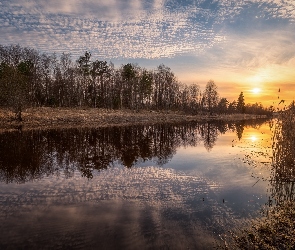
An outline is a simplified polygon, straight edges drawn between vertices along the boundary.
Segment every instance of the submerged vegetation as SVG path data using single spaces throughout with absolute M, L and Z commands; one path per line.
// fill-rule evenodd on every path
M 31 48 L 24 48 L 18 45 L 0 46 L 0 106 L 12 108 L 18 121 L 22 120 L 22 110 L 26 107 L 85 107 L 111 109 L 124 109 L 139 110 L 143 109 L 156 110 L 168 110 L 181 111 L 192 114 L 209 113 L 246 113 L 260 115 L 272 114 L 272 108 L 265 108 L 260 104 L 245 104 L 244 96 L 242 91 L 237 101 L 230 102 L 224 97 L 219 96 L 216 83 L 210 79 L 203 92 L 197 84 L 187 85 L 180 82 L 170 68 L 162 64 L 154 70 L 148 70 L 137 65 L 128 63 L 117 68 L 110 62 L 92 59 L 90 52 L 86 52 L 74 62 L 70 55 L 63 53 L 59 58 L 54 54 L 41 53 Z

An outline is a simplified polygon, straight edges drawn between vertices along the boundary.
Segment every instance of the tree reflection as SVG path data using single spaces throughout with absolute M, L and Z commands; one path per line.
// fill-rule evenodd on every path
M 236 133 L 239 140 L 243 139 L 242 138 L 243 133 L 245 125 L 245 121 L 241 121 L 241 122 L 236 123 Z
M 204 143 L 204 147 L 209 151 L 213 148 L 217 140 L 219 135 L 226 133 L 226 131 L 231 130 L 235 131 L 236 129 L 237 131 L 238 125 L 236 124 L 234 125 L 230 123 L 227 123 L 223 121 L 209 121 L 200 126 L 200 134 L 202 139 Z M 245 126 L 245 123 L 242 125 Z
M 206 151 L 210 151 L 213 147 L 214 146 L 218 136 L 218 130 L 216 126 L 214 126 L 211 122 L 207 122 L 209 123 L 203 124 L 205 125 L 201 127 L 201 136 L 204 142 L 204 147 L 208 150 Z
M 151 126 L 113 127 L 95 129 L 77 128 L 62 130 L 8 132 L 0 134 L 0 181 L 8 183 L 13 182 L 22 183 L 43 178 L 49 175 L 62 175 L 68 178 L 72 177 L 75 171 L 80 171 L 82 176 L 92 179 L 94 170 L 99 171 L 106 169 L 111 166 L 114 162 L 118 162 L 129 168 L 135 166 L 141 162 L 152 161 L 161 166 L 170 161 L 176 153 L 177 148 L 181 146 L 197 146 L 203 142 L 205 148 L 209 151 L 213 148 L 219 135 L 224 133 L 229 130 L 236 130 L 237 124 L 222 122 L 209 122 L 201 123 L 192 122 L 183 124 L 159 124 Z M 246 122 L 240 126 L 248 126 Z

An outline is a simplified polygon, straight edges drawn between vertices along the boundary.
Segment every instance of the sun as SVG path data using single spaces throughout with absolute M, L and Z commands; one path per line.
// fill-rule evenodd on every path
M 257 94 L 261 92 L 261 89 L 259 88 L 253 88 L 252 91 L 252 93 Z

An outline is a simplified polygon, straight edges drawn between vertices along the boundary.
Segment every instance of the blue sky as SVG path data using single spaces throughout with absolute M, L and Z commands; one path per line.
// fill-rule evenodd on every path
M 245 94 L 246 101 L 263 101 L 269 103 L 277 97 L 277 91 L 280 86 L 284 98 L 291 101 L 295 96 L 295 0 L 289 0 L 142 0 L 35 0 L 0 0 L 0 45 L 16 44 L 32 47 L 44 52 L 71 53 L 75 58 L 81 55 L 88 49 L 96 59 L 111 61 L 117 66 L 126 63 L 133 62 L 150 69 L 156 68 L 159 64 L 163 63 L 171 68 L 181 82 L 189 84 L 197 83 L 203 88 L 208 80 L 213 79 L 219 88 L 220 95 L 234 100 L 242 90 Z M 255 87 L 261 88 L 261 92 L 255 95 L 250 91 Z

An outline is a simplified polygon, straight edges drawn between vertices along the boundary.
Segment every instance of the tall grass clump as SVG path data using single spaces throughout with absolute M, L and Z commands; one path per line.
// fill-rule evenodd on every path
M 272 191 L 274 197 L 278 203 L 285 200 L 293 201 L 295 200 L 294 193 L 295 169 L 295 111 L 294 102 L 293 102 L 286 111 L 282 111 L 278 119 L 274 130 L 273 137 L 272 152 L 273 150 L 272 161 L 272 177 L 271 182 L 273 190 Z
M 238 231 L 232 232 L 225 245 L 220 247 L 224 249 L 295 249 L 295 174 L 295 108 L 293 103 L 287 108 L 280 112 L 273 128 L 272 143 L 272 152 L 271 175 L 270 183 L 271 185 L 271 196 L 267 205 L 264 210 L 263 217 L 251 223 L 250 227 Z

